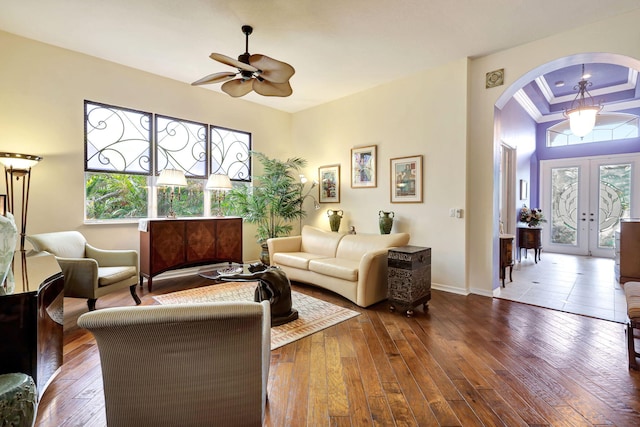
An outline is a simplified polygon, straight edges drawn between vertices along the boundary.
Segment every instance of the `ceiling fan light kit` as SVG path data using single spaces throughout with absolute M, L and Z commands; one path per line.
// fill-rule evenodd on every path
M 192 83 L 194 86 L 207 84 L 222 83 L 221 90 L 233 97 L 241 97 L 253 91 L 264 96 L 272 96 L 285 97 L 290 96 L 293 92 L 289 82 L 290 78 L 294 75 L 295 69 L 290 65 L 261 54 L 249 54 L 248 39 L 253 30 L 252 26 L 244 25 L 241 29 L 246 38 L 245 52 L 239 56 L 237 60 L 219 53 L 211 53 L 210 58 L 219 62 L 236 68 L 238 72 L 220 72 L 208 75 Z

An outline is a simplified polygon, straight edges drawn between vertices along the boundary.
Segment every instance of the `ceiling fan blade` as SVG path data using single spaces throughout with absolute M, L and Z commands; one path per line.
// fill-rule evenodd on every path
M 247 79 L 249 80 L 241 79 L 237 79 L 228 81 L 221 86 L 221 88 L 224 92 L 233 97 L 241 97 L 247 94 L 253 90 L 253 83 L 254 79 Z
M 224 82 L 230 80 L 235 77 L 237 73 L 229 72 L 220 72 L 218 73 L 210 74 L 190 84 L 194 86 L 208 84 Z
M 262 81 L 258 79 L 254 79 L 253 84 L 253 90 L 257 93 L 264 96 L 272 96 L 285 97 L 290 96 L 293 92 L 289 82 L 281 83 L 274 83 L 267 81 Z
M 243 70 L 254 72 L 258 71 L 258 69 L 251 65 L 242 62 L 222 54 L 212 53 L 210 56 L 210 58 L 227 65 Z
M 262 71 L 260 77 L 272 83 L 285 83 L 295 74 L 295 69 L 290 65 L 284 62 L 276 60 L 267 56 L 259 54 L 250 55 L 249 61 L 251 65 Z

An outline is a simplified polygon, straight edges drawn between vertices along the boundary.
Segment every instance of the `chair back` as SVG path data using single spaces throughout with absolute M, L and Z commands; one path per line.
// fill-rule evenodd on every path
M 98 345 L 102 370 L 107 422 L 109 426 L 131 425 L 140 426 L 201 426 L 208 425 L 241 426 L 260 426 L 263 422 L 270 353 L 270 305 L 265 301 L 261 303 L 251 302 L 221 302 L 194 304 L 109 308 L 83 314 L 78 320 L 78 325 L 92 332 Z
M 63 231 L 59 232 L 54 232 L 30 235 L 25 238 L 33 245 L 34 249 L 39 252 L 44 251 L 48 252 L 57 257 L 68 258 L 85 258 L 85 250 L 86 240 L 80 232 L 76 231 Z

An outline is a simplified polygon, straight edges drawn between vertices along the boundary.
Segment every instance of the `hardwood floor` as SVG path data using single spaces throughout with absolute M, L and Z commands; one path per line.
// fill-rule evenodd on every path
M 294 283 L 294 289 L 358 311 L 362 315 L 273 351 L 268 389 L 269 395 L 265 425 L 270 426 L 494 426 L 574 426 L 595 425 L 640 426 L 640 372 L 628 370 L 624 325 L 617 323 L 536 307 L 516 302 L 473 295 L 465 296 L 435 291 L 427 313 L 418 308 L 413 319 L 389 312 L 386 301 L 364 310 L 333 293 Z M 87 310 L 85 301 L 67 298 L 65 302 L 65 331 L 64 364 L 61 372 L 47 390 L 40 403 L 36 426 L 105 426 L 105 419 L 98 351 L 92 336 L 76 327 L 77 317 Z M 196 276 L 154 281 L 154 293 L 139 291 L 144 305 L 156 304 L 151 296 L 211 283 Z M 98 300 L 97 308 L 134 304 L 126 289 Z M 153 362 L 140 360 L 140 364 Z

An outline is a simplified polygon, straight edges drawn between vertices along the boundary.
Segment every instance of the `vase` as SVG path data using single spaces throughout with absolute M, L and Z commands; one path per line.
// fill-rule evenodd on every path
M 270 259 L 269 255 L 268 246 L 266 242 L 262 243 L 261 244 L 261 251 L 259 257 L 260 261 L 265 265 L 270 265 Z
M 379 211 L 379 228 L 381 234 L 390 234 L 393 224 L 394 212 L 390 211 L 390 212 Z
M 327 215 L 329 219 L 329 223 L 330 225 L 331 231 L 336 232 L 338 232 L 340 225 L 343 213 L 343 211 L 341 210 L 333 210 L 329 209 L 328 211 L 327 209 Z
M 0 216 L 0 284 L 3 284 L 10 271 L 15 249 L 16 248 L 18 232 L 12 213 L 7 213 L 6 216 Z

